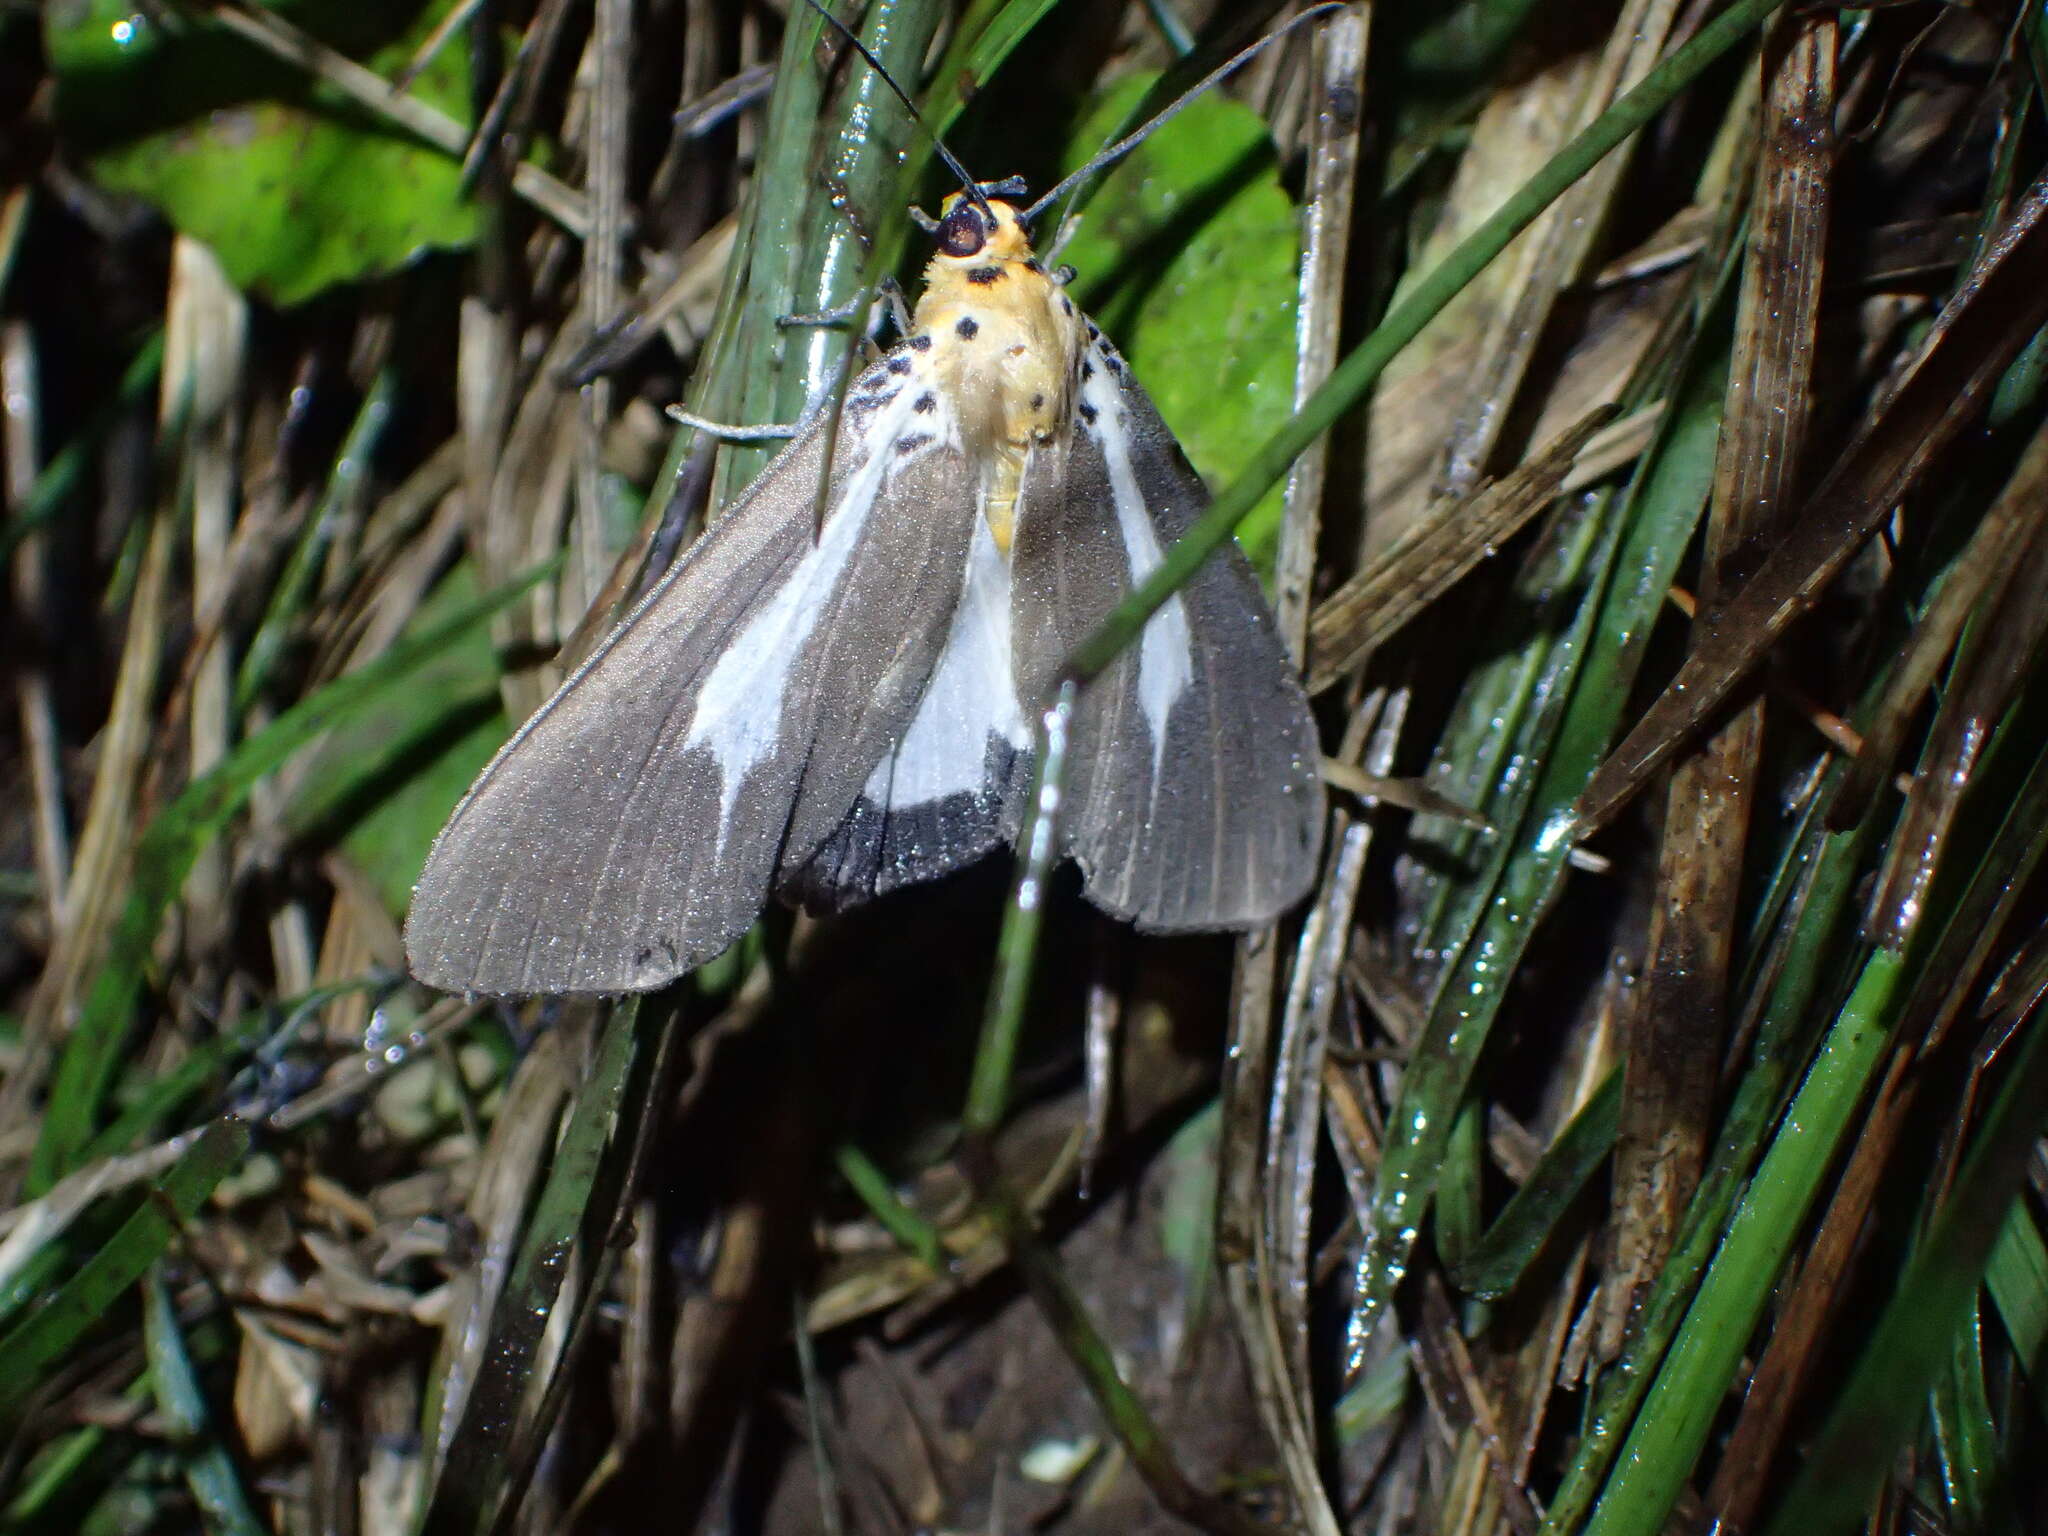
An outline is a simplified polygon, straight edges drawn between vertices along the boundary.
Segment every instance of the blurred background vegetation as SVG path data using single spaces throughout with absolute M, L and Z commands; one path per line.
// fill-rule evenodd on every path
M 1017 1069 L 999 1125 L 962 1112 L 1007 912 L 1007 858 L 829 922 L 777 911 L 721 962 L 638 1004 L 438 998 L 406 980 L 399 923 L 429 840 L 477 769 L 618 612 L 772 452 L 674 429 L 666 404 L 742 424 L 790 420 L 865 338 L 858 325 L 788 326 L 922 260 L 905 207 L 950 191 L 909 115 L 814 10 L 782 0 L 53 0 L 0 7 L 0 673 L 0 1528 L 10 1532 L 897 1531 L 1789 1532 L 2043 1530 L 2048 1336 L 2041 850 L 2048 841 L 2048 347 L 2048 32 L 2036 7 L 1913 0 L 1862 11 L 1703 0 L 1333 5 L 1182 115 L 1040 229 L 1239 524 L 1317 696 L 1332 799 L 1326 870 L 1306 911 L 1249 939 L 1141 940 L 1058 888 L 1037 950 Z M 975 173 L 1049 183 L 1300 7 L 1267 0 L 840 0 L 838 7 Z

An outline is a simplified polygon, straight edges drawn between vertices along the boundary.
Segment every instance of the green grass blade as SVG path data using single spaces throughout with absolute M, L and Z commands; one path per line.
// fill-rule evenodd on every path
M 1613 1147 L 1618 1130 L 1621 1078 L 1618 1069 L 1611 1073 L 1545 1151 L 1530 1176 L 1450 1275 L 1457 1288 L 1483 1299 L 1496 1299 L 1512 1291 Z
M 1888 1050 L 1891 1009 L 1905 969 L 1900 953 L 1880 950 L 1869 957 L 1856 987 L 1842 1009 L 1721 1245 L 1618 1458 L 1615 1471 L 1585 1527 L 1585 1536 L 1655 1536 L 1664 1529 L 1711 1431 L 1719 1405 L 1738 1368 L 1777 1276 L 1819 1194 L 1837 1148 L 1852 1131 L 1855 1115 Z M 1885 1463 L 1865 1453 L 1865 1463 L 1875 1475 Z
M 224 1444 L 210 1429 L 211 1416 L 168 1291 L 160 1275 L 152 1275 L 144 1281 L 144 1341 L 156 1402 L 181 1450 L 187 1481 L 208 1531 L 223 1536 L 266 1536 L 266 1529 L 249 1504 L 240 1477 Z
M 55 517 L 73 494 L 88 465 L 90 456 L 123 412 L 131 408 L 156 386 L 163 362 L 164 336 L 160 329 L 149 336 L 126 367 L 113 398 L 104 404 L 85 428 L 62 447 L 36 477 L 19 511 L 0 528 L 0 564 L 9 561 L 22 539 Z
M 1948 1515 L 1954 1529 L 1985 1530 L 1988 1515 L 1998 1502 L 1999 1450 L 1994 1429 L 1997 1419 L 1991 1407 L 1985 1378 L 1981 1311 L 1972 1306 L 1964 1325 L 1954 1331 L 1947 1369 L 1938 1373 L 1930 1395 L 1935 1444 L 1948 1494 Z
M 301 537 L 272 592 L 268 609 L 246 648 L 236 679 L 235 708 L 246 712 L 267 681 L 313 591 L 314 582 L 346 508 L 359 494 L 369 470 L 371 456 L 391 419 L 398 386 L 398 371 L 388 366 L 378 373 L 333 461 L 333 470 L 320 498 L 307 517 Z
M 896 151 L 912 142 L 907 115 L 893 94 L 858 55 L 847 58 L 840 93 L 828 99 L 828 80 L 815 63 L 821 51 L 841 48 L 836 32 L 808 5 L 791 8 L 746 226 L 745 262 L 736 262 L 728 325 L 721 326 L 715 376 L 697 398 L 700 410 L 746 423 L 790 420 L 836 378 L 852 342 L 847 326 L 787 326 L 787 317 L 827 311 L 851 298 L 879 271 L 884 252 L 900 250 L 903 219 L 895 189 L 919 159 L 900 164 Z M 868 8 L 859 30 L 863 41 L 899 80 L 911 80 L 942 17 L 934 0 L 881 0 Z M 713 487 L 713 506 L 723 506 L 765 467 L 774 450 L 729 444 Z M 841 200 L 875 241 L 875 255 L 867 257 Z
M 1892 1464 L 1886 1451 L 1902 1442 L 1922 1412 L 1926 1391 L 1946 1361 L 2025 1176 L 2026 1164 L 2048 1109 L 2048 1031 L 2037 1008 L 2013 1051 L 2008 1075 L 1948 1201 L 1884 1313 L 1794 1485 L 1766 1531 L 1767 1536 L 1815 1536 L 1862 1527 L 1872 1494 Z
M 325 731 L 405 686 L 412 672 L 437 658 L 444 648 L 511 602 L 552 570 L 552 562 L 466 606 L 444 624 L 393 649 L 363 670 L 336 679 L 242 742 L 227 759 L 190 785 L 148 825 L 136 847 L 133 881 L 104 958 L 59 1062 L 28 1177 L 29 1194 L 41 1194 L 76 1165 L 96 1134 L 105 1094 L 117 1067 L 150 954 L 165 913 L 201 851 L 213 844 L 230 817 L 240 810 L 257 783 Z
M 1648 121 L 1718 57 L 1744 39 L 1782 4 L 1784 0 L 1738 0 L 1647 74 L 1565 147 L 1433 269 L 1418 280 L 1372 333 L 1342 361 L 1297 415 L 1252 456 L 1246 468 L 1072 656 L 1069 669 L 1082 679 L 1099 673 L 1134 639 L 1144 623 L 1232 533 L 1307 446 L 1361 400 L 1386 367 L 1456 295 L 1559 196 Z
M 1553 902 L 1569 866 L 1569 810 L 1617 730 L 1643 648 L 1711 486 L 1727 364 L 1728 284 L 1713 329 L 1674 395 L 1665 427 L 1633 488 L 1610 554 L 1595 565 L 1595 583 L 1564 642 L 1566 703 L 1519 828 L 1472 931 L 1443 973 L 1427 1025 L 1413 1048 L 1389 1126 L 1359 1267 L 1353 1344 L 1367 1338 L 1401 1277 L 1435 1192 L 1452 1123 L 1537 919 Z
M 96 1424 L 73 1429 L 47 1443 L 29 1463 L 22 1476 L 20 1490 L 0 1513 L 0 1530 L 32 1529 L 34 1522 L 45 1517 L 59 1501 L 73 1496 L 96 1466 L 99 1454 L 109 1440 L 109 1430 Z M 150 1378 L 143 1373 L 117 1394 L 115 1400 L 141 1408 L 150 1398 Z
M 154 1187 L 154 1191 L 76 1274 L 0 1341 L 0 1359 L 8 1363 L 0 1375 L 0 1420 L 10 1419 L 38 1384 L 40 1370 L 58 1359 L 102 1319 L 117 1297 L 144 1274 L 176 1236 L 179 1224 L 191 1218 L 222 1178 L 240 1161 L 250 1136 L 242 1122 L 222 1119 L 200 1131 L 191 1147 Z
M 1859 832 L 1828 834 L 1814 826 L 1818 846 L 1805 899 L 1786 937 L 1786 955 L 1760 1019 L 1751 1065 L 1736 1088 L 1716 1152 L 1687 1210 L 1671 1253 L 1645 1299 L 1623 1355 L 1598 1383 L 1587 1430 L 1550 1505 L 1544 1530 L 1550 1536 L 1579 1528 L 1676 1332 L 1762 1147 L 1779 1119 L 1785 1086 L 1806 1055 L 1805 1014 L 1835 965 L 1836 937 L 1850 908 L 1869 839 Z
M 611 1009 L 534 1209 L 494 1312 L 493 1333 L 420 1529 L 423 1536 L 492 1530 L 507 1497 L 506 1459 L 523 1422 L 534 1363 L 586 1221 L 618 1120 L 620 1107 L 637 1055 L 637 998 Z
M 939 1230 L 899 1196 L 885 1173 L 866 1153 L 852 1143 L 842 1143 L 834 1153 L 835 1166 L 868 1211 L 907 1251 L 917 1256 L 935 1273 L 945 1273 L 949 1265 Z
M 1010 902 L 998 943 L 997 961 L 963 1115 L 963 1133 L 971 1141 L 987 1139 L 999 1127 L 1007 1104 L 1011 1078 L 1034 970 L 1048 880 L 1058 858 L 1057 819 L 1076 689 L 1071 683 L 1062 686 L 1052 706 L 1043 713 L 1035 732 L 1037 771 L 1029 804 L 1031 814 L 1020 842 Z
M 934 85 L 923 106 L 923 115 L 933 135 L 943 140 L 980 87 L 985 86 L 1008 56 L 1055 6 L 1059 0 L 980 0 L 964 17 L 933 78 Z
M 774 420 L 780 354 L 777 319 L 792 312 L 798 277 L 796 264 L 818 201 L 808 175 L 824 96 L 824 80 L 813 62 L 828 25 L 813 11 L 802 5 L 791 8 L 742 229 L 715 327 L 707 384 L 690 395 L 695 408 L 717 418 L 749 424 Z M 732 444 L 724 450 L 710 505 L 721 508 L 766 465 L 769 452 Z
M 1986 1283 L 2021 1370 L 2033 1385 L 2037 1406 L 2048 1410 L 2048 1377 L 2043 1374 L 2044 1345 L 2048 1345 L 2048 1249 L 2032 1212 L 2026 1205 L 2016 1203 L 1992 1252 L 1986 1272 Z

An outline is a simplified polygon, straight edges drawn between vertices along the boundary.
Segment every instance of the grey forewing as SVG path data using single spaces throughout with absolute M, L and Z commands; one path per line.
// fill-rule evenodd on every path
M 775 600 L 819 543 L 814 507 L 824 442 L 822 419 L 808 426 L 485 770 L 438 839 L 415 891 L 406 937 L 414 973 L 441 989 L 502 994 L 637 991 L 660 985 L 723 950 L 755 920 L 783 860 L 804 857 L 843 820 L 878 758 L 905 726 L 944 636 L 975 513 L 971 481 L 942 441 L 890 468 L 888 480 L 785 674 L 771 740 L 728 788 L 718 744 L 690 740 L 700 695 L 729 648 Z M 862 429 L 888 407 L 903 383 L 878 366 L 855 384 L 841 432 L 831 503 L 837 507 L 862 459 Z
M 1062 842 L 1082 869 L 1089 898 L 1108 912 L 1154 930 L 1251 927 L 1270 920 L 1302 897 L 1313 880 L 1324 815 L 1313 719 L 1250 568 L 1232 542 L 1210 559 L 1179 592 L 1182 620 L 1152 619 L 1156 661 L 1162 636 L 1184 621 L 1174 645 L 1186 647 L 1187 677 L 1166 714 L 1163 740 L 1156 740 L 1142 688 L 1143 643 L 1135 644 L 1083 691 L 1073 728 Z M 1120 530 L 1105 434 L 1119 431 L 1129 469 L 1161 547 L 1169 546 L 1208 504 L 1208 494 L 1147 396 L 1099 337 L 1089 351 L 1073 433 L 1028 474 L 1019 504 L 1013 568 L 1020 679 L 1026 698 L 1043 697 L 1059 664 L 1132 586 L 1131 558 Z

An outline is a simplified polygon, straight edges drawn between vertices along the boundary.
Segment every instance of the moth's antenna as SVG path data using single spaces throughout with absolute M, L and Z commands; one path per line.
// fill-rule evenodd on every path
M 811 7 L 854 48 L 905 107 L 914 123 L 928 134 L 937 153 L 948 168 L 959 180 L 965 194 L 982 213 L 993 229 L 997 221 L 983 194 L 980 186 L 936 133 L 932 133 L 915 104 L 882 63 L 853 30 L 828 10 L 820 0 L 807 0 Z
M 1341 0 L 1327 0 L 1308 9 L 1232 56 L 1132 134 L 1101 152 L 1049 190 L 1019 216 L 1027 227 L 1044 211 L 1079 184 L 1126 155 L 1215 84 L 1307 22 L 1342 9 Z

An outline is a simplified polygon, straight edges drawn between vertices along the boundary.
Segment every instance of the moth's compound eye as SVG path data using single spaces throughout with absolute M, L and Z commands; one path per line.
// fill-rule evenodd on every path
M 979 253 L 986 245 L 988 225 L 977 207 L 962 201 L 943 218 L 938 235 L 938 244 L 945 254 L 956 257 L 970 257 Z

